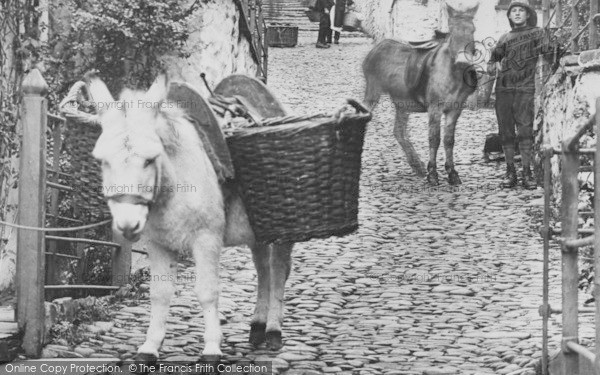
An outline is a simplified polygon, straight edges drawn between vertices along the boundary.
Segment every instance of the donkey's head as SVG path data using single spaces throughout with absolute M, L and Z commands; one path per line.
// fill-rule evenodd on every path
M 101 161 L 103 180 L 102 190 L 106 199 L 113 218 L 113 230 L 131 241 L 138 241 L 147 221 L 149 211 L 161 192 L 161 169 L 164 163 L 165 151 L 163 140 L 165 133 L 172 126 L 168 117 L 161 109 L 165 103 L 168 87 L 166 78 L 162 76 L 158 77 L 148 92 L 124 91 L 118 101 L 114 100 L 106 86 L 99 78 L 92 76 L 89 83 L 89 90 L 100 116 L 102 132 L 93 151 L 93 156 Z
M 453 6 L 447 3 L 448 19 L 448 25 L 450 33 L 448 44 L 448 50 L 451 55 L 452 60 L 457 64 L 471 65 L 475 59 L 475 55 L 477 52 L 475 48 L 474 37 L 475 28 L 473 20 L 479 6 L 478 3 L 469 7 L 459 2 Z

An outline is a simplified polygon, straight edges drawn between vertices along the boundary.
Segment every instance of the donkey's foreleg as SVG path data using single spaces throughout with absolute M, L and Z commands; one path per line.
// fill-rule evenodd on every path
M 411 141 L 410 140 L 408 132 L 408 122 L 409 116 L 407 112 L 405 103 L 394 100 L 396 111 L 394 130 L 394 135 L 400 145 L 406 154 L 407 160 L 413 171 L 420 177 L 425 177 L 425 170 L 424 165 L 417 154 Z
M 291 270 L 291 256 L 293 243 L 283 243 L 270 246 L 269 251 L 270 287 L 269 294 L 269 308 L 266 329 L 266 338 L 268 347 L 273 350 L 278 350 L 283 346 L 281 329 L 282 331 L 285 285 Z
M 446 156 L 445 169 L 448 174 L 449 185 L 458 185 L 462 183 L 458 173 L 455 169 L 454 161 L 453 156 L 453 150 L 455 142 L 455 133 L 457 121 L 461 113 L 461 110 L 451 110 L 446 115 L 446 123 L 444 131 L 444 147 Z
M 177 263 L 175 253 L 164 248 L 151 244 L 148 252 L 151 272 L 150 289 L 151 313 L 149 326 L 147 331 L 146 340 L 142 346 L 138 349 L 138 358 L 149 362 L 158 359 L 158 352 L 166 333 L 166 322 L 171 298 L 175 289 L 175 281 L 177 273 Z
M 440 126 L 442 114 L 438 108 L 432 105 L 428 109 L 429 119 L 429 135 L 428 139 L 429 143 L 429 161 L 427 167 L 427 180 L 430 185 L 435 186 L 439 185 L 439 178 L 437 170 L 437 164 L 436 159 L 441 140 L 441 133 Z
M 203 311 L 205 326 L 204 341 L 205 345 L 202 354 L 210 356 L 221 356 L 222 354 L 220 347 L 222 336 L 218 311 L 219 283 L 219 265 L 220 253 L 222 246 L 222 236 L 217 235 L 216 233 L 204 232 L 196 239 L 193 250 L 196 272 L 196 280 L 195 291 L 198 299 Z
M 256 243 L 252 248 L 253 261 L 257 272 L 258 283 L 257 288 L 257 300 L 253 318 L 251 322 L 251 327 L 249 341 L 253 345 L 257 346 L 265 341 L 266 324 L 268 316 L 270 292 L 270 279 L 269 250 L 268 245 L 261 243 Z

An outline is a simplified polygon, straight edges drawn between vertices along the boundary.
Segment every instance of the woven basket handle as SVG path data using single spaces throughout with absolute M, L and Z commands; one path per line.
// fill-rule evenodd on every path
M 358 113 L 370 113 L 370 111 L 361 103 L 354 99 L 347 98 L 347 103 L 351 105 Z
M 89 93 L 87 88 L 87 84 L 83 81 L 77 81 L 70 89 L 66 97 L 61 102 L 59 106 L 60 111 L 64 117 L 70 120 L 88 125 L 96 126 L 100 125 L 98 114 L 88 113 L 80 110 L 84 98 L 89 98 Z

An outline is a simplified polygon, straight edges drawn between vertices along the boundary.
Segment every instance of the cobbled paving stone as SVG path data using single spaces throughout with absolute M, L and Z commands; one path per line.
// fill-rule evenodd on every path
M 352 235 L 297 244 L 293 256 L 293 270 L 287 284 L 285 300 L 284 348 L 277 352 L 252 347 L 247 342 L 255 298 L 256 278 L 249 249 L 244 247 L 228 248 L 223 251 L 221 271 L 222 287 L 221 309 L 224 336 L 223 351 L 226 359 L 271 360 L 277 373 L 296 374 L 512 374 L 531 375 L 541 355 L 541 319 L 537 311 L 542 299 L 542 241 L 531 214 L 531 202 L 542 197 L 542 190 L 500 190 L 498 186 L 504 171 L 502 163 L 484 163 L 481 155 L 485 135 L 496 130 L 494 111 L 487 109 L 462 112 L 456 135 L 455 160 L 464 185 L 452 189 L 444 179 L 439 187 L 431 188 L 413 174 L 392 134 L 393 108 L 388 98 L 382 98 L 368 127 L 364 149 L 360 193 L 360 229 Z M 289 109 L 298 114 L 330 113 L 341 106 L 346 98 L 362 99 L 364 84 L 360 64 L 372 46 L 371 39 L 342 37 L 341 44 L 323 51 L 314 48 L 315 32 L 301 32 L 297 48 L 270 49 L 269 86 Z M 72 356 L 130 358 L 143 340 L 148 321 L 149 300 L 127 301 L 113 310 L 114 323 L 95 326 L 94 338 L 72 351 L 65 347 L 49 347 L 62 356 Z M 200 308 L 193 292 L 193 268 L 187 263 L 181 265 L 177 293 L 172 302 L 167 337 L 161 350 L 162 359 L 183 360 L 198 358 L 202 348 L 203 321 Z M 427 157 L 427 115 L 413 114 L 409 124 L 415 146 L 424 161 Z M 552 304 L 560 306 L 559 250 L 552 246 Z M 559 316 L 551 321 L 552 348 L 559 347 Z M 443 151 L 437 164 L 443 166 Z

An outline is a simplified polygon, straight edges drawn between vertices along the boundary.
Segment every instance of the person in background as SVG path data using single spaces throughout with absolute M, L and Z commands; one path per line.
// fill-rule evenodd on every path
M 331 47 L 327 44 L 327 35 L 331 36 L 331 31 L 330 10 L 334 4 L 334 0 L 317 0 L 314 10 L 320 13 L 320 17 L 318 37 L 316 45 L 317 48 L 327 48 Z
M 500 184 L 502 188 L 511 188 L 517 185 L 517 174 L 514 162 L 515 148 L 515 139 L 518 143 L 522 159 L 522 184 L 525 189 L 535 189 L 537 185 L 531 171 L 533 138 L 535 79 L 538 57 L 544 53 L 552 53 L 554 45 L 544 45 L 545 41 L 543 30 L 537 26 L 537 14 L 527 0 L 512 0 L 507 11 L 507 16 L 512 30 L 501 36 L 492 51 L 491 57 L 488 63 L 488 74 L 495 77 L 497 70 L 497 63 L 501 64 L 496 79 L 496 102 L 495 106 L 500 138 L 507 165 L 506 175 Z
M 331 19 L 332 27 L 331 25 L 332 33 L 328 37 L 329 43 L 331 43 L 331 39 L 333 34 L 333 39 L 335 44 L 339 44 L 339 40 L 341 35 L 342 28 L 344 23 L 344 18 L 346 10 L 346 6 L 350 6 L 353 5 L 353 0 L 335 0 L 335 4 L 332 10 L 331 15 Z

